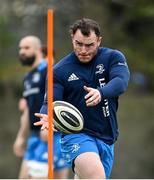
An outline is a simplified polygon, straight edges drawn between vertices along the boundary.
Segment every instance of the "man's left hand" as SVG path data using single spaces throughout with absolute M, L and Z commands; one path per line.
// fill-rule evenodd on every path
M 87 93 L 86 97 L 85 95 L 86 105 L 89 106 L 96 106 L 99 102 L 100 104 L 101 99 L 101 95 L 99 91 L 98 89 L 97 91 L 97 89 L 85 86 L 84 85 L 84 89 Z

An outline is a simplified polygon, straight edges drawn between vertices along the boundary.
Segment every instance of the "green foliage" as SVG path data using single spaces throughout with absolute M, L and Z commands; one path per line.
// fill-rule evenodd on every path
M 76 1 L 70 0 L 66 0 L 65 2 L 58 0 L 54 1 L 46 0 L 45 2 L 41 1 L 22 1 L 14 0 L 7 6 L 8 1 L 3 2 L 2 7 L 7 7 L 7 11 L 2 11 L 3 15 L 0 18 L 0 52 L 3 63 L 6 61 L 11 64 L 10 55 L 17 59 L 18 42 L 22 36 L 29 34 L 39 35 L 44 43 L 47 41 L 47 10 L 52 7 L 55 11 L 54 14 L 54 46 L 56 53 L 56 62 L 72 50 L 70 37 L 68 31 L 70 25 L 77 19 L 84 17 L 92 18 L 99 22 L 101 26 L 103 39 L 103 45 L 113 48 L 117 48 L 125 53 L 128 60 L 128 63 L 132 72 L 138 71 L 144 74 L 149 79 L 154 77 L 153 45 L 154 38 L 153 34 L 154 24 L 154 5 L 152 0 L 144 1 L 146 0 L 132 0 L 128 1 L 122 0 L 106 0 L 102 1 L 96 0 L 89 0 L 91 1 L 81 0 Z M 152 91 L 154 88 L 154 82 L 149 86 Z M 9 71 L 8 75 L 12 76 L 13 71 Z M 7 69 L 3 70 L 3 72 Z

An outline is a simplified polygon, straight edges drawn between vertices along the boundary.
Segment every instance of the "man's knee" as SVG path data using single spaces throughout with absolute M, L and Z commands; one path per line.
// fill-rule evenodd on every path
M 104 168 L 97 153 L 93 152 L 86 152 L 81 154 L 77 157 L 76 158 L 74 162 L 74 166 L 75 164 L 74 170 L 78 177 L 82 179 L 84 178 L 86 179 L 91 178 L 98 179 L 102 178 L 103 180 L 105 177 L 105 173 Z

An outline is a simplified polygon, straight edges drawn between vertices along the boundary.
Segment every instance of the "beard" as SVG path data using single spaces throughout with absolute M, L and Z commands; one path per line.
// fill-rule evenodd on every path
M 32 66 L 34 64 L 36 57 L 37 56 L 33 55 L 28 57 L 21 55 L 19 55 L 19 59 L 22 65 L 25 66 Z

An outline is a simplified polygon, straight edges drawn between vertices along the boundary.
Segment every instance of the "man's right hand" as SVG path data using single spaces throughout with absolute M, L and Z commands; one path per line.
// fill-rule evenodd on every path
M 42 126 L 41 129 L 42 130 L 47 129 L 48 131 L 49 126 L 48 119 L 48 115 L 39 113 L 35 113 L 35 116 L 41 119 L 40 120 L 40 121 L 34 123 L 35 126 Z M 52 125 L 53 131 L 58 131 L 54 128 L 54 124 L 53 127 Z
M 41 119 L 40 120 L 40 121 L 34 123 L 35 126 L 42 126 L 41 129 L 41 130 L 48 129 L 49 124 L 48 123 L 48 115 L 39 113 L 35 113 L 35 116 Z
M 25 152 L 25 139 L 18 137 L 15 141 L 14 145 L 13 146 L 13 150 L 14 154 L 18 157 L 23 157 L 23 156 Z

